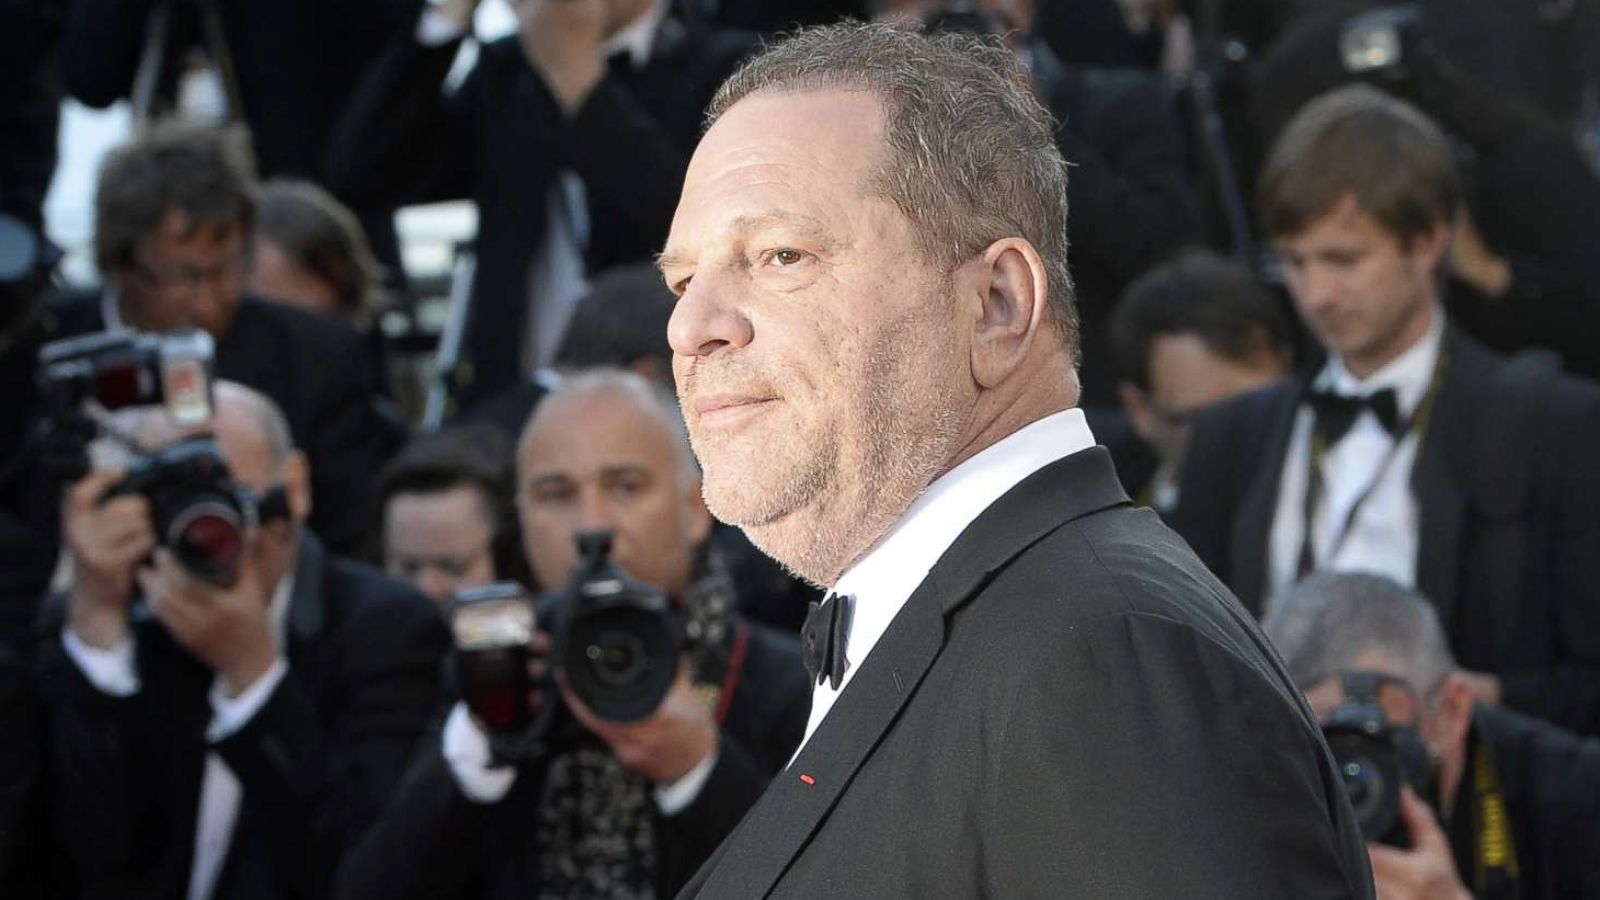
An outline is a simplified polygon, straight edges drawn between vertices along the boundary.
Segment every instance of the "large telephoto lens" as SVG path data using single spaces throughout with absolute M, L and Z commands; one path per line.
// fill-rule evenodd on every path
M 236 575 L 244 546 L 243 522 L 236 508 L 218 499 L 203 499 L 178 510 L 167 530 L 167 543 L 180 563 L 199 577 L 222 584 L 231 583 Z

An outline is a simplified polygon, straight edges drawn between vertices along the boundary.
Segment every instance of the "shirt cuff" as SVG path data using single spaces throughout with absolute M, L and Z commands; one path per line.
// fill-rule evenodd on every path
M 66 653 L 95 688 L 101 692 L 116 697 L 129 697 L 139 692 L 142 685 L 135 666 L 135 646 L 132 637 L 126 638 L 109 650 L 88 646 L 68 627 L 63 629 L 62 640 Z
M 210 694 L 210 700 L 213 716 L 207 730 L 207 742 L 215 743 L 225 740 L 244 728 L 266 703 L 288 672 L 288 662 L 280 656 L 267 671 L 237 697 L 228 697 L 221 678 L 215 679 Z
M 694 802 L 706 783 L 719 757 L 719 751 L 714 749 L 710 754 L 683 776 L 669 783 L 658 784 L 653 791 L 654 801 L 663 816 L 672 816 L 681 812 Z
M 491 766 L 491 754 L 488 737 L 472 719 L 465 704 L 459 701 L 453 708 L 447 720 L 443 733 L 443 755 L 459 788 L 473 803 L 488 804 L 499 802 L 511 789 L 517 774 L 512 766 Z
M 419 19 L 416 34 L 417 42 L 426 47 L 440 47 L 464 36 L 468 30 L 442 14 L 436 9 L 430 6 L 423 10 Z

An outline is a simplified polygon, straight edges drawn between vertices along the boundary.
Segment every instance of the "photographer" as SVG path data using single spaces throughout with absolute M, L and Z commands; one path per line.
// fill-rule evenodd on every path
M 1363 782 L 1369 793 L 1358 806 L 1377 810 L 1397 800 L 1404 846 L 1368 845 L 1381 900 L 1501 900 L 1575 900 L 1600 896 L 1600 744 L 1513 712 L 1475 704 L 1469 677 L 1454 665 L 1433 602 L 1387 579 L 1372 575 L 1348 573 L 1312 576 L 1287 593 L 1264 626 L 1314 711 L 1327 723 L 1350 700 L 1344 688 L 1346 673 L 1373 673 L 1384 677 L 1377 704 L 1394 747 L 1416 746 L 1423 764 L 1409 785 Z M 1350 767 L 1378 760 L 1375 754 L 1351 759 Z
M 286 421 L 270 400 L 243 386 L 220 382 L 212 426 L 239 508 L 256 510 L 233 529 L 218 524 L 218 468 L 198 460 L 160 488 L 118 493 L 122 471 L 95 470 L 73 486 L 65 502 L 64 531 L 71 572 L 62 632 L 39 649 L 53 753 L 49 792 L 62 897 L 313 898 L 323 896 L 338 855 L 359 836 L 399 777 L 437 702 L 437 670 L 444 651 L 444 629 L 426 600 L 370 568 L 330 555 L 303 525 L 311 505 L 307 462 L 291 443 Z M 139 446 L 170 455 L 192 447 L 163 414 L 137 410 Z M 191 524 L 176 535 L 157 533 L 156 511 Z M 233 565 L 217 570 L 195 562 L 225 563 L 232 550 Z
M 404 427 L 382 404 L 362 336 L 339 323 L 251 295 L 244 286 L 253 258 L 251 241 L 256 213 L 249 170 L 223 132 L 188 128 L 162 130 L 113 152 L 100 174 L 96 198 L 95 257 L 106 283 L 103 289 L 61 299 L 52 311 L 62 336 L 125 328 L 153 332 L 193 326 L 210 332 L 216 343 L 216 374 L 266 393 L 285 414 L 295 441 L 310 457 L 316 503 L 310 526 L 336 550 L 354 550 L 369 523 L 370 476 L 403 440 Z
M 665 0 L 527 0 L 514 4 L 519 32 L 483 45 L 471 70 L 447 96 L 446 82 L 479 0 L 450 0 L 422 11 L 413 34 L 399 36 L 373 66 L 329 146 L 328 177 L 331 189 L 355 205 L 400 205 L 460 198 L 472 198 L 480 215 L 470 315 L 457 388 L 462 410 L 493 396 L 548 362 L 588 274 L 622 262 L 647 260 L 663 243 L 705 107 L 717 86 L 754 44 L 753 37 L 718 26 L 686 23 Z
M 379 535 L 382 564 L 391 576 L 410 584 L 447 611 L 456 591 L 509 579 L 525 580 L 512 500 L 511 445 L 499 431 L 483 425 L 453 427 L 415 439 L 378 476 Z
M 625 573 L 667 594 L 686 624 L 687 652 L 660 707 L 641 721 L 623 724 L 601 720 L 573 695 L 571 673 L 558 670 L 562 701 L 584 727 L 575 744 L 514 766 L 491 762 L 490 737 L 465 704 L 456 704 L 432 748 L 424 753 L 376 827 L 349 857 L 339 885 L 341 898 L 394 898 L 671 897 L 731 830 L 799 743 L 808 710 L 807 682 L 794 639 L 737 619 L 727 575 L 705 545 L 712 523 L 700 497 L 699 475 L 672 397 L 635 374 L 603 369 L 569 379 L 540 405 L 524 434 L 517 453 L 518 504 L 526 550 L 538 584 L 549 591 L 568 582 L 577 561 L 574 537 L 600 528 L 614 533 L 615 562 Z M 543 635 L 533 643 L 542 656 L 551 640 Z

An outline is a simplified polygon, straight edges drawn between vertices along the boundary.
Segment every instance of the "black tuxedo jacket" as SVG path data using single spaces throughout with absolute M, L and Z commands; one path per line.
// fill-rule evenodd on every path
M 477 266 L 464 355 L 471 380 L 460 387 L 463 406 L 479 402 L 520 381 L 520 348 L 525 331 L 530 266 L 546 232 L 550 189 L 563 169 L 577 173 L 586 187 L 590 225 L 586 262 L 591 274 L 622 262 L 648 259 L 663 246 L 705 109 L 718 85 L 754 46 L 753 36 L 712 26 L 689 26 L 670 16 L 662 23 L 646 67 L 612 69 L 571 119 L 565 118 L 513 35 L 483 46 L 477 63 L 453 95 L 446 97 L 441 89 L 459 48 L 459 41 L 429 48 L 404 34 L 375 62 L 330 145 L 326 176 L 332 188 L 357 206 L 393 206 L 470 197 L 478 208 Z
M 242 783 L 243 796 L 230 847 L 214 895 L 218 900 L 323 897 L 340 854 L 357 840 L 401 777 L 438 704 L 438 670 L 447 645 L 443 619 L 426 599 L 368 566 L 327 555 L 308 534 L 302 541 L 288 617 L 288 674 L 247 726 L 213 746 Z M 54 634 L 39 652 L 53 747 L 49 789 L 61 897 L 183 899 L 189 880 L 207 743 L 212 673 L 177 646 L 159 624 L 148 618 L 135 622 L 141 691 L 125 699 L 98 692 L 65 653 Z
M 1130 508 L 1104 449 L 1094 448 L 1057 461 L 1029 477 L 984 512 L 944 554 L 896 617 L 809 741 L 724 845 L 679 896 L 709 900 L 834 897 L 887 898 L 1371 898 L 1366 852 L 1313 718 L 1247 614 L 1152 512 Z
M 538 895 L 536 822 L 545 769 L 532 765 L 520 773 L 510 792 L 497 804 L 480 804 L 467 799 L 458 788 L 436 735 L 430 748 L 422 753 L 381 819 L 344 863 L 337 895 L 341 900 L 520 900 Z M 804 732 L 811 698 L 796 638 L 752 623 L 744 663 L 722 727 L 718 759 L 694 802 L 673 816 L 657 816 L 656 896 L 669 897 L 686 881 L 734 827 L 793 752 Z
M 1538 358 L 1498 358 L 1451 326 L 1445 332 L 1446 373 L 1410 481 L 1420 509 L 1416 585 L 1436 606 L 1460 665 L 1501 675 L 1507 704 L 1587 733 L 1600 733 L 1600 473 L 1600 389 L 1563 375 Z M 1192 431 L 1174 526 L 1252 612 L 1262 615 L 1268 577 L 1268 544 L 1293 425 L 1307 382 L 1301 379 L 1230 400 L 1199 417 Z
M 284 413 L 296 445 L 306 453 L 310 463 L 313 491 L 312 529 L 335 550 L 350 553 L 359 548 L 372 521 L 372 476 L 406 438 L 406 426 L 380 395 L 373 358 L 362 335 L 339 322 L 277 302 L 245 296 L 229 329 L 216 345 L 216 376 L 254 388 L 272 399 Z M 52 308 L 59 336 L 71 336 L 105 329 L 99 290 L 62 297 Z

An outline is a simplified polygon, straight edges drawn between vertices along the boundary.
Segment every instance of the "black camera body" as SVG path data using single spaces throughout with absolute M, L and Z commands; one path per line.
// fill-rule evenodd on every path
M 1377 698 L 1388 676 L 1367 672 L 1340 673 L 1346 699 L 1329 714 L 1321 728 L 1365 840 L 1402 848 L 1410 847 L 1409 834 L 1400 814 L 1401 789 L 1406 785 L 1432 806 L 1434 789 L 1433 769 L 1428 749 L 1413 726 L 1390 726 Z
M 581 560 L 569 584 L 560 592 L 535 600 L 514 581 L 458 592 L 451 615 L 456 648 L 455 674 L 463 700 L 488 731 L 493 757 L 504 763 L 526 762 L 580 738 L 583 730 L 565 706 L 553 677 L 536 684 L 529 673 L 536 622 L 552 636 L 551 664 L 578 700 L 599 718 L 620 723 L 645 719 L 659 708 L 675 679 L 684 642 L 683 627 L 666 594 L 632 579 L 610 560 L 612 534 L 590 531 L 577 537 Z M 540 697 L 536 711 L 529 700 Z
M 183 566 L 199 578 L 224 586 L 234 583 L 245 544 L 245 535 L 256 523 L 256 505 L 252 496 L 235 482 L 214 439 L 203 435 L 185 438 L 149 456 L 136 458 L 128 467 L 125 477 L 102 496 L 101 503 L 118 496 L 134 494 L 144 495 L 149 502 L 153 528 L 160 543 L 169 549 Z

